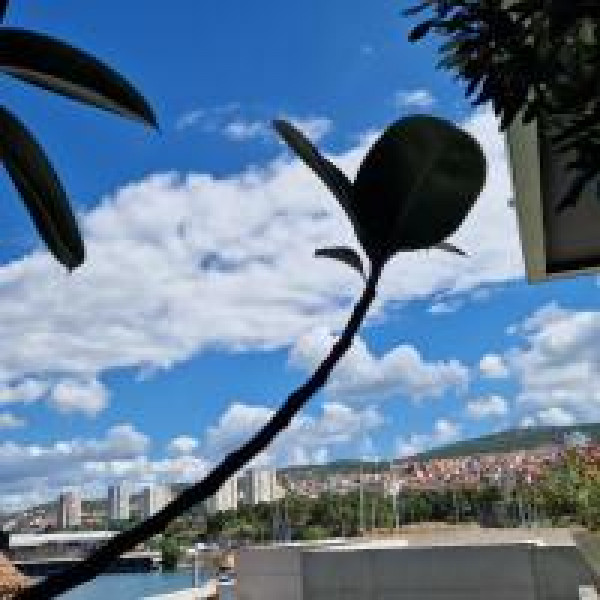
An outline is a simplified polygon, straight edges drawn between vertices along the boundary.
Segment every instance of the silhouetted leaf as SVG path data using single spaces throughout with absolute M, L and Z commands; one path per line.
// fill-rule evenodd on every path
M 315 257 L 325 257 L 334 259 L 342 262 L 358 271 L 365 280 L 366 278 L 361 258 L 354 249 L 346 247 L 333 247 L 331 248 L 326 248 L 315 250 Z
M 446 242 L 442 242 L 435 245 L 435 248 L 448 252 L 457 254 L 461 256 L 467 257 L 468 255 L 466 252 L 450 243 Z
M 579 175 L 571 184 L 567 193 L 558 205 L 556 209 L 557 213 L 564 211 L 568 207 L 575 206 L 584 189 L 588 182 L 592 180 L 595 176 L 595 173 L 585 172 Z
M 283 120 L 276 120 L 272 122 L 274 128 L 281 137 L 304 162 L 311 168 L 334 195 L 346 213 L 354 228 L 360 242 L 362 238 L 361 224 L 357 221 L 353 205 L 353 193 L 352 184 L 345 174 L 330 161 L 323 157 L 312 143 L 296 128 L 291 124 Z
M 483 151 L 475 139 L 446 120 L 424 115 L 413 115 L 391 125 L 374 145 L 361 165 L 354 185 L 355 209 L 358 219 L 366 234 L 363 245 L 369 257 L 375 262 L 388 260 L 395 252 L 435 247 L 442 242 L 460 226 L 482 190 L 486 176 L 486 161 Z
M 424 0 L 421 4 L 405 9 L 401 12 L 402 16 L 411 16 L 420 12 L 431 5 L 433 3 L 432 0 Z
M 0 0 L 0 22 L 4 20 L 8 8 L 9 0 Z
M 409 34 L 409 41 L 413 42 L 417 41 L 426 35 L 434 24 L 436 23 L 436 19 L 430 19 L 420 24 L 411 30 Z
M 156 127 L 156 118 L 151 108 L 143 97 L 121 75 L 90 55 L 63 42 L 38 33 L 12 28 L 1 28 L 0 33 L 0 70 L 12 76 L 63 95 Z
M 39 233 L 52 253 L 67 269 L 71 270 L 81 265 L 84 259 L 84 248 L 74 215 L 71 210 L 64 190 L 54 170 L 37 142 L 20 121 L 4 108 L 0 107 L 0 158 L 20 195 Z

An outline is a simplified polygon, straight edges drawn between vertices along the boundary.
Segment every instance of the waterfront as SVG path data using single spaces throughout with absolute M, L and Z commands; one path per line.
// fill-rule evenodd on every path
M 139 600 L 146 597 L 164 593 L 172 592 L 191 587 L 193 579 L 192 573 L 188 570 L 175 573 L 162 573 L 158 572 L 152 573 L 103 575 L 88 583 L 64 595 L 64 600 L 105 600 L 110 597 L 116 600 Z M 226 595 L 223 600 L 228 600 Z

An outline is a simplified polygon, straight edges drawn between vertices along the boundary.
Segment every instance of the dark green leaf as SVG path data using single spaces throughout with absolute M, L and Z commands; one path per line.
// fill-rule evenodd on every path
M 469 255 L 461 249 L 448 242 L 442 242 L 435 245 L 435 248 L 448 252 L 457 254 L 461 256 L 467 257 Z
M 8 8 L 9 0 L 0 0 L 0 22 L 4 20 Z
M 389 127 L 371 149 L 360 167 L 354 186 L 356 214 L 366 234 L 363 246 L 373 262 L 385 261 L 396 252 L 435 247 L 453 234 L 463 221 L 482 190 L 486 176 L 486 161 L 482 149 L 474 138 L 448 121 L 425 115 L 413 115 L 397 122 Z
M 325 257 L 334 259 L 342 262 L 358 271 L 365 280 L 366 277 L 361 259 L 357 252 L 354 249 L 346 247 L 334 247 L 330 248 L 326 248 L 315 250 L 315 257 Z
M 424 9 L 433 4 L 433 0 L 426 0 L 418 5 L 407 8 L 402 11 L 402 16 L 411 16 L 420 12 Z
M 568 207 L 575 206 L 585 187 L 594 177 L 598 173 L 588 172 L 583 172 L 572 182 L 568 191 L 557 207 L 557 214 L 563 211 Z
M 434 19 L 430 19 L 420 24 L 413 28 L 409 34 L 409 41 L 413 42 L 417 41 L 426 35 L 430 29 L 437 21 Z
M 0 33 L 0 71 L 43 88 L 147 124 L 156 128 L 156 118 L 151 108 L 139 92 L 119 74 L 92 56 L 65 43 L 41 34 L 14 28 L 1 28 Z
M 276 120 L 272 122 L 274 128 L 281 137 L 302 160 L 311 168 L 334 195 L 344 210 L 353 225 L 360 242 L 362 233 L 360 225 L 357 221 L 353 206 L 353 192 L 351 183 L 344 173 L 331 162 L 323 157 L 312 143 L 296 128 L 291 124 L 283 120 Z
M 21 197 L 40 235 L 52 253 L 69 271 L 82 264 L 84 259 L 84 248 L 82 239 L 62 185 L 48 160 L 37 142 L 20 121 L 5 109 L 0 106 L 0 155 L 6 169 Z

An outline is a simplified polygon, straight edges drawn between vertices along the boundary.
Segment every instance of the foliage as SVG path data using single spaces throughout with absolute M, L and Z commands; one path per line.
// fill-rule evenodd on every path
M 313 541 L 318 540 L 325 539 L 329 537 L 327 529 L 325 527 L 317 525 L 310 525 L 303 529 L 298 537 L 299 540 L 308 541 Z
M 452 251 L 458 250 L 443 243 L 460 225 L 470 210 L 484 185 L 486 174 L 486 159 L 476 140 L 447 121 L 426 115 L 412 115 L 390 125 L 372 147 L 360 166 L 354 184 L 326 158 L 291 124 L 280 120 L 273 122 L 276 130 L 298 155 L 321 179 L 334 195 L 348 216 L 358 240 L 373 266 L 381 266 L 397 253 L 435 247 Z M 342 261 L 355 268 L 363 275 L 364 271 L 358 253 L 352 249 L 337 247 L 317 250 L 317 256 L 328 256 Z
M 0 72 L 45 89 L 156 127 L 156 119 L 148 103 L 122 76 L 93 57 L 63 42 L 42 34 L 4 26 L 0 28 Z M 24 125 L 6 108 L 0 107 L 0 153 L 1 159 L 33 222 L 50 251 L 70 271 L 84 262 L 84 245 L 65 191 L 56 173 L 41 147 Z M 8 0 L 0 3 L 0 22 L 4 18 L 8 5 Z
M 176 538 L 170 535 L 164 535 L 161 540 L 159 546 L 161 554 L 161 559 L 163 570 L 168 571 L 175 571 L 182 554 L 181 548 Z
M 575 150 L 577 158 L 569 164 L 569 168 L 578 170 L 577 177 L 556 210 L 574 205 L 584 186 L 600 172 L 600 84 L 597 75 L 600 64 L 600 4 L 595 0 L 512 0 L 427 0 L 402 12 L 407 17 L 428 8 L 436 15 L 421 23 L 410 32 L 409 41 L 417 41 L 433 30 L 449 38 L 440 48 L 441 58 L 436 67 L 454 70 L 467 82 L 466 97 L 472 96 L 479 90 L 473 106 L 491 101 L 496 115 L 501 117 L 500 130 L 506 129 L 522 109 L 523 124 L 537 118 L 547 130 L 558 151 Z
M 586 459 L 584 454 L 574 449 L 570 449 L 561 464 L 548 471 L 539 489 L 539 493 L 548 510 L 548 514 L 557 522 L 565 515 L 570 515 L 577 522 L 593 531 L 600 529 L 600 476 L 599 465 L 595 462 Z
M 140 524 L 114 537 L 80 563 L 29 588 L 21 594 L 21 599 L 54 597 L 98 575 L 118 556 L 163 530 L 174 520 L 195 505 L 212 496 L 230 477 L 260 454 L 285 429 L 313 395 L 325 385 L 334 367 L 348 350 L 374 299 L 384 265 L 395 253 L 433 247 L 444 243 L 462 223 L 482 190 L 486 175 L 486 162 L 482 149 L 474 138 L 445 120 L 416 114 L 389 126 L 366 155 L 353 186 L 344 174 L 325 158 L 291 125 L 282 121 L 275 121 L 275 128 L 300 156 L 322 179 L 343 207 L 370 262 L 364 292 L 354 308 L 347 324 L 328 354 L 308 380 L 292 392 L 267 423 L 239 448 L 229 454 L 202 480 L 184 490 L 167 506 Z M 268 529 L 252 529 L 252 534 L 266 535 Z

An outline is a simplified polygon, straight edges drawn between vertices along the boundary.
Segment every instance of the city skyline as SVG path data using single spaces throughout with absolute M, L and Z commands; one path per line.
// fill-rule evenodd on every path
M 486 187 L 473 212 L 452 241 L 469 253 L 469 259 L 433 251 L 398 257 L 385 270 L 377 303 L 353 347 L 323 390 L 255 465 L 275 466 L 322 463 L 341 458 L 392 458 L 510 427 L 600 421 L 600 400 L 594 388 L 600 378 L 598 282 L 594 276 L 532 286 L 525 283 L 505 146 L 490 106 L 471 109 L 459 84 L 435 68 L 437 52 L 433 44 L 411 45 L 406 38 L 413 21 L 400 17 L 397 6 L 353 6 L 351 12 L 342 0 L 268 6 L 222 3 L 207 8 L 186 0 L 169 12 L 150 4 L 141 11 L 118 2 L 56 3 L 44 0 L 34 7 L 19 1 L 11 4 L 6 23 L 52 34 L 86 49 L 121 70 L 157 108 L 161 135 L 6 80 L 3 100 L 37 133 L 61 174 L 77 211 L 87 245 L 87 263 L 68 276 L 42 248 L 6 176 L 2 180 L 4 242 L 0 246 L 0 511 L 52 500 L 71 483 L 91 497 L 121 478 L 138 486 L 194 481 L 261 426 L 290 391 L 307 377 L 326 352 L 361 290 L 361 277 L 342 265 L 312 256 L 317 247 L 356 242 L 339 209 L 316 178 L 278 142 L 269 121 L 281 115 L 293 121 L 347 174 L 352 176 L 377 132 L 396 119 L 416 112 L 447 118 L 477 137 L 490 166 Z M 166 41 L 158 59 L 154 44 L 158 37 Z M 280 28 L 293 19 L 294 31 Z

